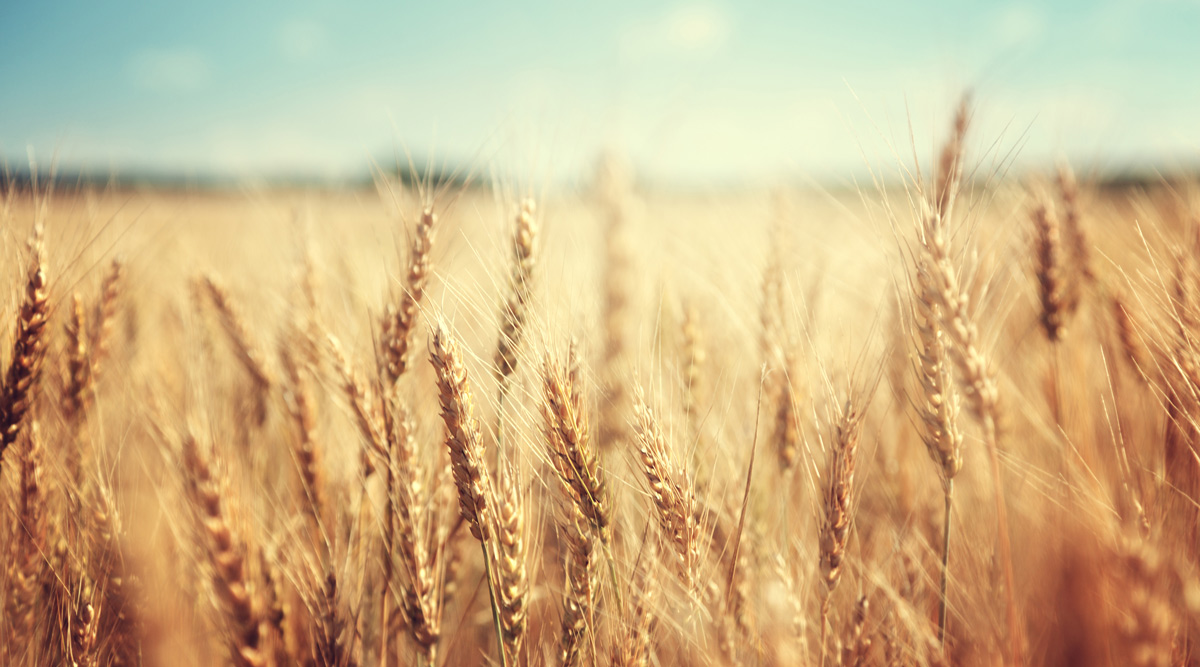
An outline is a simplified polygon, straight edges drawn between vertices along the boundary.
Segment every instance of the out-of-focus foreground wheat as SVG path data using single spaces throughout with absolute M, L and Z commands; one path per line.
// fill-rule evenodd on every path
M 1188 188 L 1097 190 L 1064 167 L 1028 180 L 988 172 L 970 148 L 970 110 L 963 105 L 938 155 L 903 170 L 905 185 L 843 196 L 803 192 L 679 196 L 634 191 L 629 174 L 607 163 L 587 194 L 531 201 L 518 192 L 408 188 L 379 179 L 378 193 L 203 194 L 10 189 L 2 201 L 7 313 L 0 410 L 0 473 L 3 479 L 0 663 L 15 665 L 695 665 L 1187 665 L 1200 660 L 1200 208 Z

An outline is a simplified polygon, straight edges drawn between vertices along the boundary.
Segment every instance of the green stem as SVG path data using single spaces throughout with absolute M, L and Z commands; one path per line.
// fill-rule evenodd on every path
M 939 646 L 944 649 L 948 606 L 947 599 L 948 577 L 948 566 L 951 532 L 953 478 L 946 480 L 945 493 L 945 519 L 944 526 L 940 598 L 938 636 Z
M 507 662 L 504 644 L 498 605 L 493 584 L 490 559 L 488 550 L 485 541 L 481 540 L 480 542 L 483 555 L 488 588 L 494 627 L 496 635 L 501 667 L 507 667 Z

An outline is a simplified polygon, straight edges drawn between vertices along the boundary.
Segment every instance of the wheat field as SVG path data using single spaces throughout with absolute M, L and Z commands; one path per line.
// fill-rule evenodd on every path
M 602 161 L 589 188 L 545 192 L 510 184 L 451 186 L 377 176 L 374 190 L 167 191 L 47 184 L 7 187 L 0 211 L 8 286 L 0 411 L 0 473 L 3 479 L 0 663 L 15 665 L 1187 665 L 1200 663 L 1200 199 L 1186 182 L 1102 188 L 1068 167 L 1023 175 L 986 166 L 964 101 L 935 154 L 879 171 L 880 180 L 840 191 L 792 188 L 686 193 L 641 188 L 620 160 Z

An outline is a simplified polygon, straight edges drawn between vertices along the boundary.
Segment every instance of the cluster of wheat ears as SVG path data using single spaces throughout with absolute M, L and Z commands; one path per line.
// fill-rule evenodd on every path
M 665 278 L 650 309 L 637 296 L 653 283 L 637 256 L 654 242 L 626 175 L 611 165 L 581 202 L 597 232 L 590 243 L 547 244 L 557 216 L 528 198 L 505 207 L 503 243 L 475 243 L 468 223 L 446 221 L 461 196 L 447 190 L 382 188 L 401 210 L 402 259 L 388 265 L 380 294 L 352 287 L 350 249 L 305 240 L 283 290 L 200 267 L 175 284 L 137 268 L 172 252 L 159 229 L 119 261 L 109 224 L 91 236 L 46 223 L 50 208 L 92 199 L 9 188 L 1 215 L 22 272 L 0 390 L 0 462 L 6 559 L 0 574 L 0 663 L 16 665 L 445 665 L 449 664 L 1180 665 L 1200 662 L 1200 229 L 1185 186 L 1107 191 L 1081 186 L 1065 165 L 1050 179 L 990 179 L 968 164 L 971 106 L 964 100 L 931 170 L 902 169 L 904 185 L 861 198 L 884 222 L 873 231 L 887 258 L 863 300 L 826 282 L 813 238 L 775 211 L 757 264 L 735 257 L 740 220 L 712 226 L 719 261 L 705 290 L 692 274 Z M 500 267 L 473 295 L 455 275 L 491 253 Z M 569 278 L 570 252 L 587 255 L 597 268 L 591 285 Z M 728 293 L 738 272 L 752 277 L 746 299 Z M 235 230 L 231 247 L 262 247 Z M 841 258 L 841 274 L 866 270 Z

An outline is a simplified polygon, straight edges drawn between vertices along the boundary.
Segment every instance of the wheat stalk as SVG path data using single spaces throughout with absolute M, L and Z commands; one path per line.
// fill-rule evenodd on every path
M 446 445 L 449 451 L 453 476 L 458 492 L 460 512 L 472 534 L 481 544 L 502 667 L 507 663 L 500 611 L 496 592 L 497 582 L 493 579 L 490 544 L 493 537 L 492 496 L 490 476 L 485 468 L 482 440 L 479 423 L 474 415 L 475 405 L 462 354 L 456 341 L 451 335 L 445 324 L 439 321 L 434 330 L 430 350 L 430 361 L 436 373 L 442 418 L 447 430 Z
M 246 550 L 241 538 L 229 520 L 221 481 L 215 472 L 207 454 L 202 452 L 195 438 L 189 434 L 183 438 L 183 466 L 190 498 L 194 506 L 200 532 L 211 569 L 211 583 L 228 627 L 230 660 L 242 667 L 260 667 L 266 663 L 261 647 L 262 633 L 261 611 L 257 606 L 254 592 L 246 571 Z
M 384 320 L 382 341 L 384 350 L 386 375 L 394 383 L 405 373 L 409 365 L 409 351 L 415 324 L 427 286 L 432 264 L 432 250 L 435 237 L 437 217 L 431 206 L 426 206 L 422 211 L 413 236 L 404 292 L 396 309 L 387 313 Z
M 953 480 L 962 467 L 961 449 L 963 437 L 958 425 L 959 398 L 954 387 L 950 361 L 934 288 L 934 280 L 926 257 L 917 260 L 913 299 L 915 325 L 919 347 L 917 355 L 918 380 L 924 396 L 918 408 L 923 429 L 923 440 L 929 454 L 938 467 L 944 490 L 945 502 L 938 640 L 944 645 L 946 623 L 948 570 L 950 545 Z
M 821 660 L 823 664 L 826 654 L 826 633 L 831 595 L 840 581 L 847 544 L 852 526 L 855 497 L 854 476 L 863 417 L 851 398 L 838 412 L 833 442 L 827 469 L 822 509 L 822 520 L 819 536 L 820 578 L 822 584 L 821 595 Z
M 516 368 L 518 362 L 517 353 L 524 330 L 531 293 L 533 272 L 536 264 L 535 248 L 538 234 L 538 224 L 535 216 L 537 207 L 532 199 L 525 199 L 517 216 L 516 229 L 512 244 L 513 258 L 509 295 L 501 311 L 500 333 L 495 358 L 496 375 L 502 385 L 506 384 Z
M 635 429 L 638 443 L 639 462 L 649 487 L 651 499 L 662 533 L 675 552 L 677 574 L 689 595 L 696 590 L 699 561 L 699 529 L 694 495 L 685 473 L 675 462 L 668 450 L 665 436 L 652 410 L 646 403 L 644 392 L 640 385 L 635 385 L 634 396 Z
M 29 244 L 30 262 L 25 283 L 25 294 L 18 316 L 12 352 L 1 390 L 3 401 L 0 405 L 0 463 L 6 449 L 16 441 L 26 414 L 32 402 L 39 380 L 47 343 L 45 331 L 48 315 L 48 299 L 42 226 L 37 225 Z

